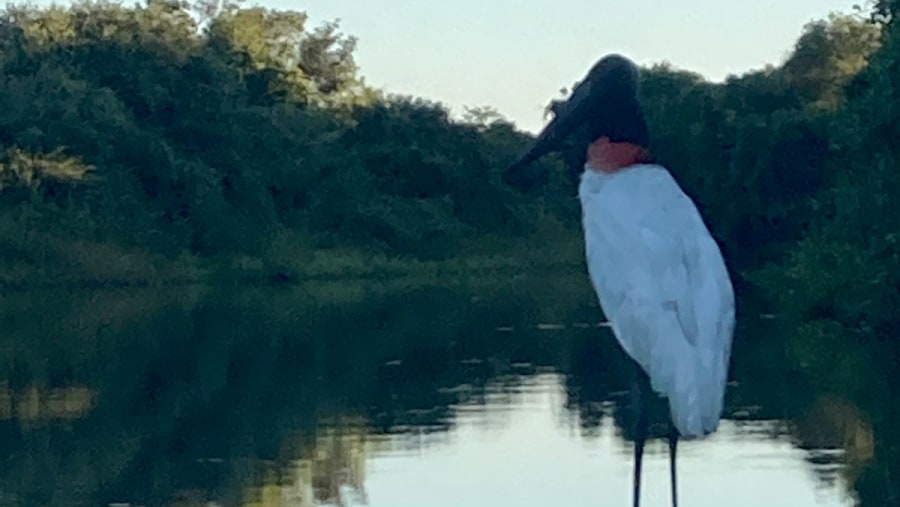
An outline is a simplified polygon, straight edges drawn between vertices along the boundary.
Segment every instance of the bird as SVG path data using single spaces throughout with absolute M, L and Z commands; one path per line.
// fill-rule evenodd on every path
M 717 432 L 723 409 L 736 316 L 734 288 L 721 250 L 696 206 L 663 164 L 655 160 L 649 149 L 649 130 L 639 95 L 640 68 L 630 59 L 620 54 L 610 54 L 598 60 L 565 102 L 553 104 L 554 118 L 538 134 L 531 148 L 506 168 L 508 173 L 518 171 L 545 155 L 561 149 L 566 140 L 576 135 L 588 140 L 578 187 L 587 271 L 602 310 L 617 342 L 634 364 L 637 375 L 631 390 L 635 420 L 633 506 L 639 507 L 643 450 L 649 431 L 647 409 L 653 392 L 668 402 L 671 503 L 677 507 L 676 453 L 679 439 L 701 439 Z

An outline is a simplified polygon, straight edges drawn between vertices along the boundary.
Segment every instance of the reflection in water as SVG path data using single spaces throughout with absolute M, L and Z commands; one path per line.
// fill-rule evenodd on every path
M 30 428 L 37 425 L 50 423 L 55 420 L 76 419 L 84 416 L 90 409 L 96 393 L 83 386 L 73 386 L 57 388 L 41 389 L 34 385 L 29 386 L 18 392 L 10 390 L 8 382 L 0 383 L 0 421 L 7 420 L 13 420 L 23 428 Z
M 630 505 L 631 448 L 620 439 L 610 416 L 591 437 L 579 433 L 571 416 L 557 411 L 565 396 L 559 376 L 547 374 L 528 379 L 518 388 L 519 394 L 502 402 L 458 412 L 454 431 L 456 444 L 424 450 L 421 456 L 395 456 L 391 451 L 374 453 L 370 462 L 368 488 L 373 505 L 409 506 L 416 505 L 553 505 Z M 740 425 L 725 421 L 720 435 L 704 443 L 687 442 L 679 472 L 684 476 L 685 505 L 847 505 L 839 488 L 820 488 L 804 463 L 804 452 L 793 447 L 786 437 L 770 438 L 767 421 L 755 421 Z M 647 505 L 662 505 L 668 501 L 668 460 L 663 442 L 648 446 L 646 496 Z M 483 422 L 496 410 L 508 417 L 511 424 L 498 427 Z M 757 486 L 760 480 L 769 487 L 762 489 Z
M 247 507 L 294 506 L 301 507 L 321 505 L 368 505 L 365 489 L 367 458 L 367 448 L 364 427 L 360 425 L 348 425 L 346 420 L 334 420 L 331 427 L 319 434 L 308 458 L 295 459 L 279 470 L 275 469 L 259 485 L 248 488 L 241 504 Z
M 606 328 L 597 325 L 598 309 L 581 273 L 549 279 L 475 282 L 446 287 L 393 287 L 335 284 L 289 290 L 199 290 L 19 294 L 0 297 L 0 505 L 344 506 L 463 505 L 627 505 L 630 500 L 631 455 L 629 410 L 619 410 L 627 391 L 631 370 Z M 679 453 L 680 494 L 685 505 L 853 505 L 883 505 L 896 486 L 892 467 L 898 456 L 889 410 L 852 396 L 882 382 L 875 370 L 846 393 L 820 380 L 828 375 L 799 368 L 776 333 L 752 326 L 739 331 L 726 416 L 719 434 L 707 441 L 685 442 Z M 643 495 L 648 505 L 668 502 L 665 441 L 648 443 Z M 652 434 L 663 437 L 663 423 Z

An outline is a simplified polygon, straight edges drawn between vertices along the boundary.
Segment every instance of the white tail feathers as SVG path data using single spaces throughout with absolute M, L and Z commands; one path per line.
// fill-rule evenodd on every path
M 682 437 L 689 439 L 706 436 L 716 431 L 720 420 L 726 383 L 725 372 L 717 365 L 710 352 L 699 350 L 679 337 L 663 341 L 668 346 L 659 346 L 653 351 L 650 369 L 645 367 L 653 389 L 668 399 L 672 420 Z
M 624 322 L 624 330 L 613 324 L 613 330 L 626 352 L 635 359 L 648 376 L 653 390 L 668 399 L 672 420 L 682 437 L 687 439 L 705 436 L 716 431 L 720 420 L 726 383 L 727 363 L 722 360 L 721 352 L 706 350 L 692 344 L 677 331 L 674 312 L 658 312 L 653 319 L 643 312 L 629 312 L 639 318 Z M 652 337 L 665 337 L 665 339 L 648 339 Z

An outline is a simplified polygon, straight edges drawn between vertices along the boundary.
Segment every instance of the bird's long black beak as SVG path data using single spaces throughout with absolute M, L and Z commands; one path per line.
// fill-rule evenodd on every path
M 617 55 L 608 55 L 598 61 L 590 70 L 585 78 L 576 86 L 568 100 L 554 107 L 554 117 L 539 133 L 532 147 L 508 167 L 507 171 L 514 171 L 523 167 L 549 153 L 560 149 L 567 137 L 591 118 L 603 114 L 605 104 L 625 94 L 634 94 L 637 86 L 638 76 L 637 67 L 627 58 Z
M 574 89 L 570 98 L 566 101 L 558 104 L 554 109 L 554 115 L 552 119 L 542 130 L 538 135 L 532 147 L 517 160 L 509 166 L 509 170 L 515 170 L 525 166 L 551 152 L 558 150 L 566 138 L 585 121 L 591 109 L 590 107 L 594 83 L 584 80 Z

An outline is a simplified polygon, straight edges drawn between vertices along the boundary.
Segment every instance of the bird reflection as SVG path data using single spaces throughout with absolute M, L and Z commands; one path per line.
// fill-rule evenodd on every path
M 577 412 L 582 432 L 589 433 L 600 426 L 605 415 L 611 415 L 615 426 L 623 439 L 632 443 L 640 433 L 637 427 L 639 412 L 633 402 L 636 387 L 649 389 L 645 374 L 625 354 L 615 341 L 609 330 L 585 330 L 575 334 L 572 354 L 565 370 L 564 386 L 566 395 L 566 409 Z M 646 439 L 668 438 L 668 410 L 664 400 L 653 396 L 646 396 L 647 401 L 640 411 L 646 416 Z
M 646 443 L 656 439 L 668 440 L 670 457 L 670 474 L 673 502 L 677 497 L 675 458 L 676 452 L 668 406 L 665 399 L 653 395 L 647 374 L 625 354 L 608 329 L 579 331 L 576 335 L 564 382 L 566 397 L 566 408 L 577 413 L 582 434 L 592 434 L 602 425 L 603 419 L 607 414 L 611 415 L 614 424 L 623 440 L 634 443 L 635 460 L 634 475 L 634 498 L 638 500 L 642 459 Z

